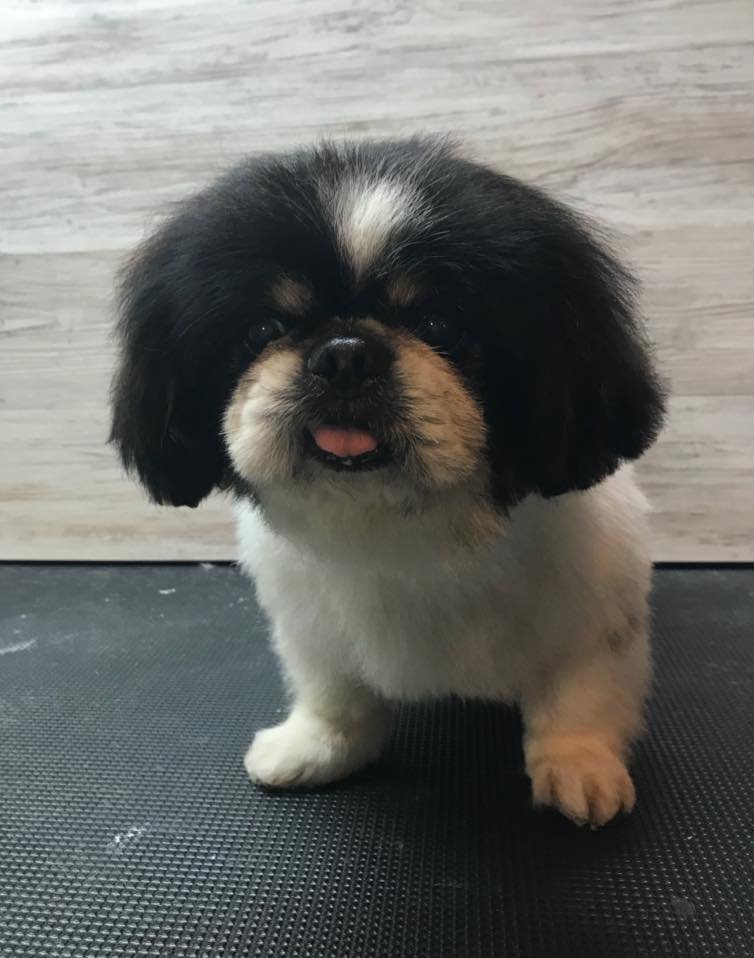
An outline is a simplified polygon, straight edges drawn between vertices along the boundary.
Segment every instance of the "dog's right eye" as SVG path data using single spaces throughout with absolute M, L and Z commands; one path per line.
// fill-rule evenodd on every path
M 250 329 L 246 337 L 246 343 L 254 352 L 258 352 L 271 342 L 281 337 L 286 334 L 286 330 L 283 324 L 278 320 L 274 318 L 267 318 L 262 321 Z

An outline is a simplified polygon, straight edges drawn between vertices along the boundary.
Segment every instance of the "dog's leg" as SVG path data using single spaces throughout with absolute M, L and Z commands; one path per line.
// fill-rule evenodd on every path
M 620 812 L 631 812 L 635 802 L 635 789 L 626 765 L 629 747 L 641 729 L 643 707 L 649 671 L 649 655 L 646 628 L 632 620 L 622 632 L 605 635 L 602 641 L 579 650 L 578 654 L 527 689 L 522 698 L 525 727 L 525 752 L 527 772 L 531 778 L 534 804 L 554 807 L 578 824 L 603 825 Z
M 246 770 L 253 781 L 272 788 L 291 788 L 321 785 L 344 778 L 376 758 L 384 746 L 390 728 L 390 711 L 387 705 L 369 690 L 351 679 L 331 674 L 313 673 L 292 675 L 289 668 L 289 675 L 294 691 L 294 705 L 288 717 L 282 724 L 257 732 L 244 760 Z

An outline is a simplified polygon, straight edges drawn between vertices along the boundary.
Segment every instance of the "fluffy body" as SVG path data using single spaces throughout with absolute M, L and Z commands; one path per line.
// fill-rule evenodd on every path
M 237 508 L 241 563 L 257 583 L 258 596 L 273 624 L 275 646 L 282 660 L 296 704 L 292 719 L 275 729 L 259 733 L 245 760 L 250 776 L 270 786 L 315 785 L 345 776 L 376 756 L 385 738 L 390 703 L 452 695 L 521 704 L 526 727 L 526 756 L 536 802 L 555 805 L 576 821 L 600 824 L 633 805 L 633 790 L 624 768 L 628 747 L 639 731 L 649 671 L 646 603 L 650 570 L 645 533 L 645 502 L 627 468 L 588 492 L 566 494 L 551 501 L 532 497 L 517 505 L 496 534 L 473 546 L 452 530 L 447 502 L 419 516 L 390 521 L 391 504 L 372 489 L 372 508 L 365 509 L 363 494 L 344 510 L 341 495 L 321 496 L 317 509 L 308 504 L 294 520 L 285 507 L 281 532 L 275 528 L 275 495 L 263 510 L 245 503 Z
M 387 739 L 393 703 L 452 695 L 520 704 L 525 724 L 525 755 L 535 803 L 554 806 L 577 822 L 599 825 L 634 806 L 634 790 L 627 768 L 630 747 L 640 731 L 649 673 L 647 597 L 650 576 L 645 503 L 627 466 L 654 441 L 663 415 L 662 391 L 635 309 L 632 279 L 580 217 L 531 187 L 463 159 L 441 141 L 417 140 L 334 146 L 247 161 L 189 202 L 139 251 L 124 275 L 121 299 L 121 363 L 114 387 L 113 437 L 126 467 L 135 470 L 156 502 L 194 506 L 215 488 L 231 490 L 236 498 L 242 564 L 255 581 L 294 702 L 284 723 L 258 732 L 244 762 L 252 780 L 273 788 L 320 785 L 347 776 L 379 755 Z

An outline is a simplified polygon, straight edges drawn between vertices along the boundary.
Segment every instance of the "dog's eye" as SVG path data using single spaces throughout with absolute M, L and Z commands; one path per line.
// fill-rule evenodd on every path
M 423 318 L 416 328 L 416 335 L 432 347 L 443 349 L 450 349 L 457 345 L 463 337 L 464 332 L 460 324 L 450 319 L 436 316 L 428 316 Z
M 262 321 L 251 328 L 247 334 L 246 339 L 247 345 L 257 353 L 272 341 L 281 337 L 286 334 L 286 329 L 280 321 L 274 318 L 267 318 Z

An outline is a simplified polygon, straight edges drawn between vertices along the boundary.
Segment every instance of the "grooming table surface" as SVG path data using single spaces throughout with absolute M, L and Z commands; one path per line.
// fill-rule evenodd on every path
M 346 785 L 309 793 L 269 794 L 249 784 L 240 761 L 255 729 L 279 721 L 286 709 L 283 689 L 249 585 L 234 568 L 219 566 L 22 566 L 0 565 L 0 957 L 22 958 L 235 958 L 484 958 L 574 956 L 746 956 L 754 954 L 752 815 L 754 800 L 754 570 L 658 570 L 654 590 L 656 682 L 647 735 L 633 763 L 639 798 L 636 814 L 597 832 L 578 829 L 554 814 L 530 809 L 516 712 L 493 706 L 453 702 L 401 709 L 390 748 L 381 761 Z

